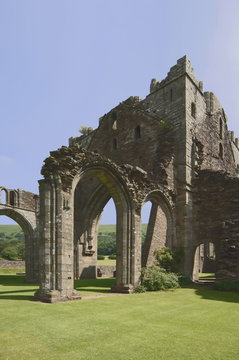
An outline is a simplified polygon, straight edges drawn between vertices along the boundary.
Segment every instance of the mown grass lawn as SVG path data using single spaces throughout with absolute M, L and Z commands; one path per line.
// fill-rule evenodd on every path
M 116 264 L 116 260 L 111 259 L 110 260 L 108 255 L 107 255 L 105 255 L 105 259 L 103 260 L 97 260 L 97 265 L 101 265 L 108 266 L 108 265 L 115 266 Z
M 105 297 L 55 304 L 45 304 L 32 301 L 32 296 L 37 286 L 23 284 L 24 276 L 0 275 L 0 302 L 1 336 L 0 359 L 7 360 L 30 360 L 39 359 L 44 360 L 67 359 L 88 360 L 92 359 L 136 360 L 155 359 L 185 360 L 189 359 L 196 360 L 237 360 L 239 353 L 238 335 L 239 331 L 239 294 L 215 291 L 199 287 L 184 288 L 173 291 Z M 101 279 L 89 281 L 80 281 L 75 284 L 82 294 L 106 294 L 115 279 Z

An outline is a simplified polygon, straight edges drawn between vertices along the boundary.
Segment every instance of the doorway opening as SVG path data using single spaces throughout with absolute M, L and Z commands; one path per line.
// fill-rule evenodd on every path
M 102 212 L 98 230 L 97 239 L 97 277 L 116 277 L 116 214 L 115 205 L 112 197 L 107 203 L 104 208 Z
M 211 242 L 207 242 L 209 243 L 202 243 L 197 246 L 195 252 L 194 258 L 193 279 L 195 281 L 204 280 L 211 281 L 215 281 L 216 261 L 215 244 Z

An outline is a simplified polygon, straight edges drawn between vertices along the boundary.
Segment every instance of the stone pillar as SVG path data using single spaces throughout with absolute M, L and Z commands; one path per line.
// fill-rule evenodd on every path
M 67 300 L 80 299 L 79 293 L 75 291 L 73 283 L 74 279 L 73 272 L 73 234 L 72 203 L 71 194 L 63 192 L 61 182 L 59 177 L 52 177 L 51 180 L 40 180 L 40 242 L 40 288 L 35 294 L 35 298 L 44 302 L 54 302 Z
M 135 211 L 130 212 L 127 208 L 121 207 L 123 208 L 117 209 L 117 216 L 116 239 L 116 251 L 117 255 L 116 264 L 116 285 L 112 287 L 112 292 L 128 293 L 132 293 L 134 290 L 134 286 L 138 285 L 140 280 L 141 260 L 141 232 L 140 219 L 139 215 L 136 215 Z

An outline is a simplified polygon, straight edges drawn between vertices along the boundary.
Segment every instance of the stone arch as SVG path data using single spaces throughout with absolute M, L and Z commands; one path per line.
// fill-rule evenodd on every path
M 194 246 L 194 258 L 193 269 L 192 280 L 194 281 L 198 281 L 199 279 L 199 273 L 216 273 L 217 262 L 218 254 L 218 243 L 212 242 L 206 241 L 208 242 L 202 242 Z M 213 244 L 213 250 L 211 247 Z
M 3 208 L 1 209 L 0 210 L 0 215 L 2 215 L 6 216 L 10 218 L 19 224 L 24 233 L 25 239 L 25 253 L 26 251 L 25 261 L 26 275 L 25 282 L 29 283 L 33 283 L 37 281 L 37 272 L 38 263 L 35 254 L 36 252 L 34 238 L 34 230 L 32 224 L 18 211 L 14 209 L 10 208 Z
M 46 160 L 42 170 L 45 179 L 39 181 L 40 187 L 40 211 L 41 215 L 40 230 L 40 289 L 34 296 L 43 301 L 51 302 L 75 299 L 80 297 L 73 287 L 74 273 L 73 269 L 74 259 L 74 210 L 75 206 L 74 196 L 77 185 L 81 179 L 96 178 L 103 184 L 115 204 L 117 216 L 117 268 L 116 285 L 112 291 L 129 293 L 133 291 L 134 286 L 138 284 L 140 279 L 141 257 L 140 216 L 136 207 L 137 185 L 145 175 L 142 171 L 124 166 L 120 167 L 108 160 L 104 159 L 97 154 L 88 152 L 75 145 L 68 148 L 64 147 L 55 152 Z M 102 206 L 107 199 L 102 197 Z
M 18 195 L 17 191 L 13 190 L 10 190 L 9 195 L 9 205 L 14 206 L 16 206 L 18 202 Z
M 93 191 L 91 192 L 91 187 L 86 194 L 90 193 L 90 194 L 82 209 L 81 192 L 80 186 L 83 180 L 80 180 L 75 188 L 74 197 L 74 236 L 75 252 L 74 256 L 75 264 L 75 276 L 77 279 L 82 278 L 96 278 L 97 274 L 97 240 L 98 230 L 102 212 L 105 206 L 111 197 L 105 186 L 101 183 L 96 185 Z
M 105 205 L 111 196 L 113 200 L 116 210 L 116 253 L 117 257 L 116 264 L 116 284 L 115 291 L 126 292 L 131 292 L 134 286 L 139 280 L 140 273 L 135 270 L 135 259 L 132 255 L 132 251 L 137 247 L 133 240 L 132 233 L 132 215 L 133 205 L 127 188 L 119 175 L 116 171 L 105 164 L 106 165 L 88 165 L 84 167 L 79 175 L 75 177 L 72 187 L 74 193 L 81 179 L 92 177 L 98 179 L 104 187 L 98 186 L 92 195 L 86 207 L 86 216 L 88 228 L 87 231 L 87 236 L 91 238 L 93 237 L 90 232 L 98 227 L 99 217 Z M 85 249 L 87 246 L 87 237 L 84 240 Z
M 6 205 L 8 202 L 8 190 L 6 188 L 2 187 L 0 187 L 0 202 L 2 205 Z
M 173 227 L 174 221 L 173 210 L 169 200 L 167 198 L 162 191 L 158 190 L 154 190 L 147 195 L 145 199 L 143 204 L 147 202 L 147 201 L 151 201 L 152 205 L 147 230 L 145 242 L 143 249 L 142 256 L 142 266 L 149 266 L 153 264 L 154 258 L 154 251 L 163 247 L 166 246 L 171 249 L 173 249 L 175 245 L 174 226 Z

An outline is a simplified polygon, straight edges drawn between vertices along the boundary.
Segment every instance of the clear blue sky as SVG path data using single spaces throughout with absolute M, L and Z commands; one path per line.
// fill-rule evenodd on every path
M 239 0 L 94 0 L 39 0 L 0 0 L 0 112 L 1 130 L 0 153 L 0 184 L 10 188 L 20 188 L 38 193 L 38 181 L 41 177 L 40 170 L 44 159 L 48 156 L 49 151 L 68 144 L 68 138 L 76 134 L 81 125 L 98 127 L 98 118 L 120 102 L 132 95 L 145 97 L 149 90 L 149 85 L 152 78 L 163 79 L 179 57 L 188 54 L 198 79 L 203 81 L 205 90 L 214 92 L 219 99 L 229 119 L 229 127 L 239 137 L 238 117 L 239 113 L 238 88 L 239 76 Z

